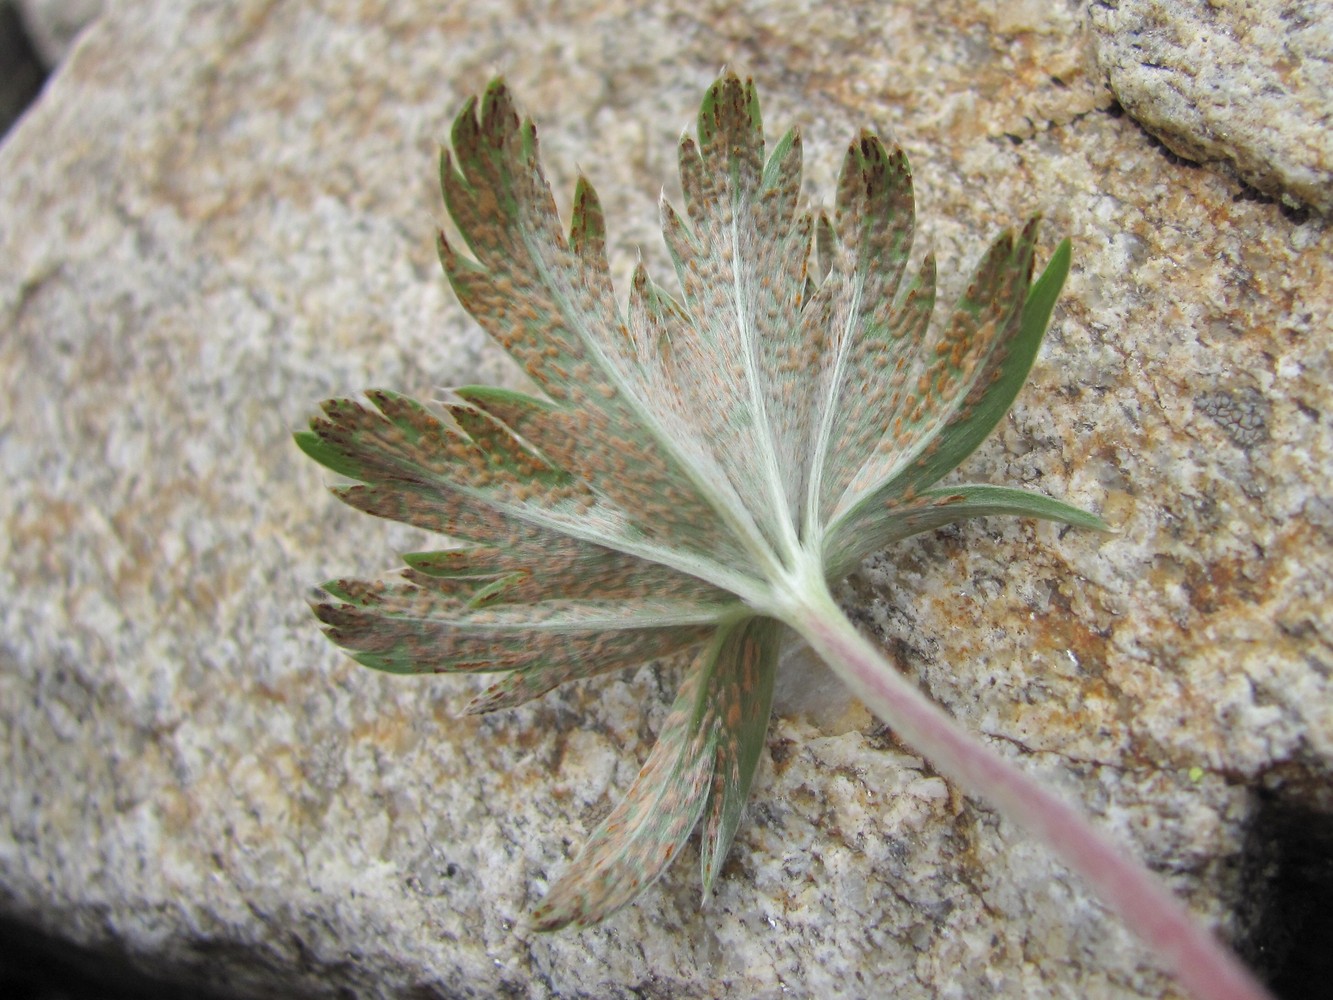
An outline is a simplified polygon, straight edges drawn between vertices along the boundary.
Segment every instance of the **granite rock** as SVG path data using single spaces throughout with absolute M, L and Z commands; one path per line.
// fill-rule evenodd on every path
M 1089 10 L 1098 63 L 1109 86 L 1125 109 L 1173 152 L 1192 161 L 1223 163 L 1254 188 L 1297 206 L 1310 206 L 1326 214 L 1333 212 L 1333 7 L 1321 0 L 1092 0 Z
M 79 35 L 102 11 L 105 0 L 15 0 L 28 34 L 42 60 L 48 68 L 56 66 L 63 60 Z
M 947 299 L 993 233 L 1037 210 L 1049 220 L 1043 254 L 1068 233 L 1076 264 L 1030 385 L 1001 429 L 964 467 L 965 478 L 1031 486 L 1101 511 L 1118 529 L 1110 538 L 998 518 L 933 533 L 868 560 L 842 592 L 851 612 L 948 710 L 1087 810 L 1225 933 L 1245 936 L 1253 917 L 1245 838 L 1268 800 L 1324 810 L 1333 752 L 1332 505 L 1322 492 L 1333 457 L 1332 257 L 1327 222 L 1235 196 L 1231 181 L 1163 158 L 1129 119 L 1106 112 L 1078 4 L 939 1 L 719 5 L 485 2 L 445 13 L 416 4 L 152 0 L 108 9 L 0 151 L 0 473 L 0 532 L 0 908 L 7 917 L 237 995 L 408 997 L 1174 997 L 1143 948 L 1031 839 L 957 793 L 860 709 L 790 677 L 745 822 L 715 897 L 701 910 L 693 849 L 640 903 L 585 933 L 531 936 L 521 920 L 632 777 L 661 723 L 674 677 L 661 665 L 564 691 L 506 716 L 455 718 L 473 688 L 462 679 L 388 678 L 353 665 L 325 643 L 303 603 L 309 585 L 334 575 L 372 574 L 429 539 L 339 507 L 288 438 L 320 398 L 378 385 L 428 397 L 445 385 L 519 379 L 453 301 L 433 259 L 436 151 L 460 102 L 501 69 L 541 129 L 545 161 L 564 209 L 580 166 L 600 190 L 610 224 L 613 265 L 623 281 L 637 255 L 666 277 L 654 206 L 702 90 L 725 62 L 756 77 L 772 128 L 802 124 L 812 193 L 828 198 L 842 145 L 863 124 L 898 137 L 914 160 L 923 246 L 937 249 Z

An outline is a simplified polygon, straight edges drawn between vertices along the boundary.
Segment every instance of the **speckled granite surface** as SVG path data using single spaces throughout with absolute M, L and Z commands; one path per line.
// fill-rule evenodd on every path
M 1294 206 L 1311 206 L 1326 214 L 1333 213 L 1333 7 L 1322 0 L 1090 0 L 1089 14 L 1097 60 L 1108 84 L 1127 110 L 1174 152 L 1195 161 L 1224 164 L 1247 183 Z
M 350 664 L 324 642 L 302 602 L 307 585 L 335 574 L 374 573 L 422 538 L 339 507 L 288 438 L 320 397 L 375 385 L 427 396 L 441 385 L 515 378 L 450 297 L 433 258 L 436 150 L 460 101 L 502 69 L 537 122 L 562 206 L 580 165 L 602 193 L 621 278 L 639 251 L 665 277 L 654 203 L 702 90 L 724 62 L 756 76 L 771 126 L 803 125 L 813 194 L 828 196 L 843 142 L 865 123 L 897 136 L 914 159 L 923 243 L 936 247 L 947 295 L 996 230 L 1037 210 L 1075 243 L 1075 268 L 1029 387 L 998 434 L 963 467 L 966 478 L 1028 485 L 1101 511 L 1119 530 L 1109 539 L 997 518 L 930 535 L 867 562 L 844 590 L 853 613 L 954 713 L 1094 813 L 1224 930 L 1245 930 L 1239 860 L 1259 787 L 1292 799 L 1327 785 L 1333 756 L 1333 507 L 1326 497 L 1333 419 L 1333 251 L 1326 223 L 1237 196 L 1233 180 L 1170 160 L 1098 89 L 1078 3 L 776 3 L 736 7 L 483 4 L 449 15 L 411 4 L 204 2 L 113 5 L 0 152 L 0 472 L 0 532 L 0 905 L 7 914 L 237 993 L 369 997 L 1156 997 L 1170 994 L 1142 951 L 1033 842 L 956 794 L 855 706 L 789 690 L 718 896 L 700 911 L 693 851 L 638 905 L 584 934 L 531 937 L 520 920 L 633 774 L 664 714 L 671 679 L 654 667 L 499 717 L 457 720 L 467 681 L 385 678 Z

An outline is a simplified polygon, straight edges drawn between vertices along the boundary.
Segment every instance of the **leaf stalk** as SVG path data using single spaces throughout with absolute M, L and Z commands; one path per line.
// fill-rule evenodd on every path
M 1272 996 L 1216 937 L 1198 924 L 1177 898 L 1143 865 L 1090 824 L 1082 814 L 968 733 L 926 696 L 858 631 L 835 601 L 823 579 L 807 576 L 800 590 L 790 592 L 779 616 L 800 635 L 857 696 L 904 741 L 967 793 L 993 807 L 1001 816 L 1042 840 L 1064 864 L 1088 882 L 1121 919 L 1165 963 L 1181 984 L 1201 1000 L 1272 1000 Z

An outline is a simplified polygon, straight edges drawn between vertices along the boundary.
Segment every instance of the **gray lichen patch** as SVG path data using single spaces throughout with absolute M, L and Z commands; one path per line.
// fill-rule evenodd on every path
M 1210 418 L 1218 425 L 1229 440 L 1239 448 L 1249 449 L 1267 442 L 1270 438 L 1267 423 L 1271 413 L 1271 406 L 1259 391 L 1251 387 L 1245 387 L 1237 390 L 1217 390 L 1200 395 L 1195 401 L 1196 411 Z

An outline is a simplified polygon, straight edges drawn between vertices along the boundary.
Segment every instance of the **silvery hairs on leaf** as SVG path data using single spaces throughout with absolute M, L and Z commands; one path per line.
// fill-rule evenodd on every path
M 538 158 L 534 125 L 519 118 L 502 81 L 461 109 L 440 168 L 444 197 L 470 257 L 440 236 L 440 258 L 460 302 L 542 388 L 545 399 L 489 388 L 463 388 L 441 413 L 387 391 L 368 392 L 369 403 L 333 400 L 297 441 L 311 457 L 361 484 L 336 490 L 351 505 L 462 540 L 464 546 L 406 556 L 409 569 L 387 582 L 335 581 L 315 609 L 330 637 L 365 665 L 396 672 L 493 671 L 506 676 L 469 707 L 471 711 L 513 706 L 561 684 L 687 650 L 694 652 L 678 697 L 641 775 L 537 913 L 541 927 L 597 921 L 628 902 L 657 878 L 702 818 L 705 890 L 716 877 L 735 831 L 766 733 L 780 634 L 768 594 L 797 560 L 812 556 L 835 578 L 868 553 L 907 535 L 978 514 L 1021 513 L 1099 527 L 1098 519 L 1045 497 L 995 486 L 930 487 L 985 438 L 1024 381 L 1069 262 L 1067 244 L 1034 289 L 1030 283 L 1037 224 L 995 240 L 947 323 L 930 328 L 936 281 L 932 257 L 907 276 L 914 224 L 911 174 L 904 154 L 865 132 L 846 151 L 833 219 L 800 211 L 801 140 L 790 131 L 767 154 L 754 87 L 728 75 L 709 89 L 698 118 L 698 139 L 682 138 L 679 150 L 685 214 L 662 202 L 664 228 L 681 291 L 675 298 L 636 269 L 625 314 L 614 301 L 602 213 L 592 186 L 579 180 L 567 239 Z
M 389 580 L 331 582 L 314 609 L 331 639 L 369 667 L 396 672 L 496 672 L 503 677 L 468 707 L 476 713 L 514 706 L 565 683 L 675 655 L 688 661 L 678 695 L 641 773 L 532 916 L 537 929 L 589 925 L 625 906 L 661 875 L 694 829 L 701 826 L 702 881 L 709 893 L 736 832 L 765 738 L 783 630 L 798 631 L 879 715 L 950 775 L 1023 820 L 1032 799 L 1072 825 L 1071 812 L 1018 773 L 1014 791 L 972 758 L 987 755 L 853 631 L 827 589 L 868 554 L 913 534 L 978 515 L 1017 514 L 1103 530 L 1101 519 L 1053 499 L 1000 485 L 934 485 L 974 450 L 1005 415 L 1033 362 L 1071 259 L 1066 240 L 1033 283 L 1036 220 L 993 241 L 948 317 L 934 324 L 935 264 L 931 255 L 909 272 L 914 223 L 913 181 L 905 154 L 865 131 L 846 149 L 832 217 L 800 209 L 802 143 L 794 129 L 767 149 L 754 85 L 727 74 L 707 90 L 693 137 L 678 144 L 685 213 L 663 201 L 660 212 L 680 291 L 666 292 L 638 266 L 623 311 L 612 293 L 602 209 L 587 179 L 578 180 L 567 237 L 538 157 L 536 132 L 500 80 L 461 108 L 440 168 L 443 195 L 464 246 L 439 236 L 439 259 L 460 303 L 527 372 L 543 395 L 467 386 L 439 410 L 383 390 L 329 402 L 296 441 L 315 460 L 358 483 L 334 491 L 355 508 L 448 535 L 457 545 L 404 557 L 408 567 Z M 1042 833 L 1077 868 L 1084 846 Z

